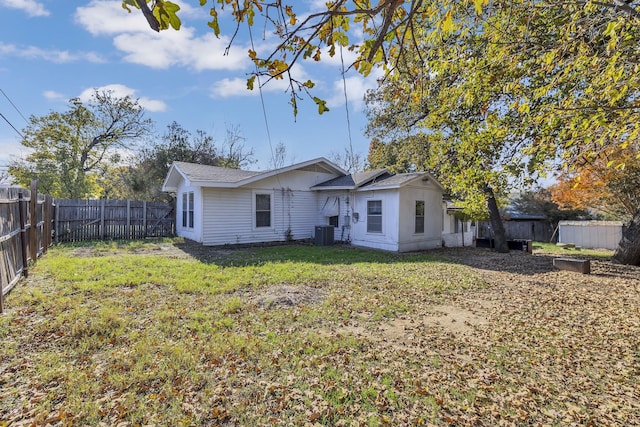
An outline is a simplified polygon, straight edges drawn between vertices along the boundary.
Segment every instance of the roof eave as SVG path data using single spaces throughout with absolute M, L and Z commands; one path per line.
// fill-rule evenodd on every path
M 367 191 L 382 190 L 397 189 L 401 187 L 401 185 L 388 185 L 384 186 L 366 186 L 360 187 L 355 191 L 362 192 Z
M 177 174 L 183 178 L 187 183 L 189 181 L 183 171 L 177 166 L 175 161 L 171 166 L 163 183 L 161 188 L 163 192 L 173 192 L 177 191 L 177 181 L 175 183 L 172 182 L 174 178 Z
M 329 186 L 319 187 L 313 186 L 315 187 L 311 187 L 311 190 L 320 191 L 341 190 L 353 190 L 357 187 L 353 186 Z

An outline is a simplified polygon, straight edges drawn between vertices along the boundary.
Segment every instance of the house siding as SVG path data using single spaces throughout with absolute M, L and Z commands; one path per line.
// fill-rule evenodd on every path
M 417 183 L 404 187 L 399 190 L 400 194 L 399 202 L 400 206 L 398 251 L 402 252 L 438 248 L 442 246 L 442 194 L 441 190 L 428 181 L 422 181 Z M 425 201 L 425 218 L 424 233 L 415 233 L 415 202 L 420 200 Z
M 310 171 L 291 171 L 278 176 L 265 179 L 245 188 L 230 189 L 212 188 L 204 188 L 203 245 L 240 244 L 285 241 L 288 236 L 296 240 L 314 237 L 314 226 L 319 219 L 318 194 L 308 191 L 309 187 L 332 178 L 336 176 L 328 173 Z M 254 228 L 254 206 L 253 202 L 256 192 L 265 192 L 271 194 L 272 206 L 271 228 Z
M 398 236 L 399 230 L 398 225 L 399 219 L 398 215 L 399 195 L 397 190 L 373 190 L 371 191 L 362 191 L 355 193 L 354 202 L 354 214 L 358 214 L 358 221 L 354 220 L 352 226 L 352 243 L 357 246 L 361 246 L 392 251 L 398 251 Z M 377 233 L 367 232 L 367 201 L 382 200 L 382 233 Z

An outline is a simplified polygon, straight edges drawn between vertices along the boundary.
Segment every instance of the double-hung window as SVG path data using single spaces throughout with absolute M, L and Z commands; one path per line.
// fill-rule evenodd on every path
M 371 200 L 367 202 L 367 232 L 372 233 L 382 233 L 382 200 Z
M 425 201 L 415 201 L 415 233 L 420 234 L 424 233 L 425 221 Z
M 255 194 L 255 228 L 266 227 L 271 227 L 271 194 L 261 194 L 257 193 L 259 194 Z
M 182 224 L 183 228 L 194 228 L 194 192 L 186 192 L 182 194 Z

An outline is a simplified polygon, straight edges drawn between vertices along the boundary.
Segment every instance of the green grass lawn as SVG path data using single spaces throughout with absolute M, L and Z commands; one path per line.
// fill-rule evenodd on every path
M 624 424 L 639 420 L 640 407 L 627 395 L 638 396 L 638 348 L 623 343 L 638 325 L 598 330 L 605 360 L 616 359 L 615 370 L 590 360 L 591 349 L 579 356 L 573 352 L 583 344 L 568 335 L 574 330 L 561 319 L 572 314 L 546 300 L 533 305 L 485 276 L 486 272 L 456 262 L 447 251 L 402 255 L 344 247 L 282 246 L 187 253 L 178 239 L 154 242 L 114 243 L 53 247 L 31 270 L 31 276 L 7 297 L 7 314 L 0 316 L 0 425 L 248 425 L 348 425 L 547 424 L 584 423 Z M 637 297 L 627 297 L 627 308 L 637 310 Z M 458 318 L 444 315 L 454 308 L 459 309 Z M 569 396 L 574 390 L 584 390 L 582 397 Z M 581 378 L 567 380 L 569 370 Z
M 542 253 L 554 255 L 558 255 L 578 257 L 590 257 L 606 259 L 610 259 L 613 255 L 615 251 L 604 249 L 588 249 L 577 247 L 564 247 L 551 243 L 533 242 L 533 250 Z

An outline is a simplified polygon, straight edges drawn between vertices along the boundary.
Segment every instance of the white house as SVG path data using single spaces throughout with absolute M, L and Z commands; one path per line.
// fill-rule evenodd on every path
M 443 200 L 443 187 L 427 172 L 400 174 L 393 175 L 384 169 L 350 174 L 323 157 L 274 170 L 257 172 L 178 162 L 172 165 L 163 184 L 163 191 L 176 193 L 177 235 L 208 245 L 259 243 L 313 238 L 317 226 L 333 226 L 334 239 L 356 245 L 399 252 L 442 247 L 444 223 L 451 220 Z

